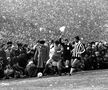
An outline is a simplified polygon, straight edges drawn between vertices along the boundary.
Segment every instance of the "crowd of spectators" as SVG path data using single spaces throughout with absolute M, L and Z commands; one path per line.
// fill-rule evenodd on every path
M 86 44 L 82 43 L 79 36 L 76 36 L 74 41 L 72 42 L 71 42 L 67 39 L 63 39 L 65 38 L 61 37 L 57 40 L 46 41 L 42 40 L 38 40 L 34 46 L 30 47 L 26 44 L 20 43 L 19 42 L 14 44 L 10 41 L 6 43 L 1 43 L 0 46 L 0 78 L 3 79 L 17 78 L 32 77 L 37 77 L 37 75 L 40 71 L 41 72 L 43 76 L 50 75 L 72 75 L 73 72 L 83 70 L 88 70 L 103 69 L 107 69 L 108 67 L 108 43 L 104 42 L 97 41 L 93 42 L 90 42 Z

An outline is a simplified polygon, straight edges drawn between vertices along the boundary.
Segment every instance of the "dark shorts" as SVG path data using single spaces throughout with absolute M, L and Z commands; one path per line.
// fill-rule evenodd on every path
M 53 54 L 52 59 L 57 62 L 61 60 L 62 59 L 61 56 L 57 55 L 59 56 L 55 55 L 54 55 Z

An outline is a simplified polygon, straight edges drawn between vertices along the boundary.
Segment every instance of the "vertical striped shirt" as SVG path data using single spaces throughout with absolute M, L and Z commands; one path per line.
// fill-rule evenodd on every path
M 75 45 L 74 45 L 74 49 L 73 49 L 73 57 L 80 57 L 80 54 L 81 54 L 85 52 L 85 48 L 84 48 L 84 45 L 80 41 L 78 43 L 75 43 Z M 81 53 L 79 54 L 79 53 Z

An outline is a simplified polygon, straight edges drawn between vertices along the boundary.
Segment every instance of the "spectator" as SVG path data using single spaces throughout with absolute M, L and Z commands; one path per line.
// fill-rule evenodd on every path
M 41 40 L 43 41 L 40 41 L 40 45 L 38 47 L 37 45 L 36 51 L 34 57 L 34 61 L 38 62 L 37 63 L 38 72 L 42 72 L 43 74 L 43 69 L 44 69 L 46 62 L 48 59 L 48 48 L 44 45 L 45 41 Z

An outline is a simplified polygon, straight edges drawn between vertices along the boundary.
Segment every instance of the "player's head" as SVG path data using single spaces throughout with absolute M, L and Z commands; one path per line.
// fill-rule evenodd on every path
M 64 42 L 66 44 L 70 43 L 69 42 L 68 39 L 65 39 Z
M 80 41 L 80 37 L 78 36 L 77 36 L 73 39 L 75 39 L 75 43 L 76 42 Z
M 60 44 L 58 40 L 57 40 L 53 43 L 57 46 Z
M 7 47 L 10 49 L 12 46 L 12 42 L 10 41 L 8 42 L 7 43 Z

